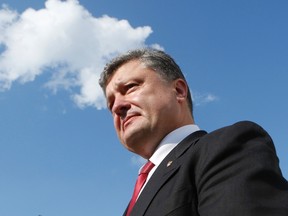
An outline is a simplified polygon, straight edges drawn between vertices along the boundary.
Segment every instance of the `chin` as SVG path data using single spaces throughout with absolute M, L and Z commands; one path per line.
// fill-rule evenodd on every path
M 122 142 L 125 148 L 132 152 L 136 153 L 137 154 L 138 154 L 139 148 L 141 145 L 139 141 L 139 139 L 135 139 L 134 137 L 134 139 L 130 138 L 131 139 L 126 139 L 126 140 Z

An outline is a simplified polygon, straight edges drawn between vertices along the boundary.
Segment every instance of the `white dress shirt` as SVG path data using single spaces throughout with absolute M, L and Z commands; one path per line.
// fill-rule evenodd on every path
M 156 150 L 150 158 L 149 160 L 155 165 L 149 173 L 147 179 L 140 192 L 138 196 L 138 198 L 143 189 L 146 185 L 152 175 L 163 160 L 180 142 L 186 137 L 192 133 L 201 129 L 196 125 L 192 124 L 190 125 L 186 125 L 179 128 L 171 132 L 161 141 Z M 140 171 L 142 167 L 138 170 Z

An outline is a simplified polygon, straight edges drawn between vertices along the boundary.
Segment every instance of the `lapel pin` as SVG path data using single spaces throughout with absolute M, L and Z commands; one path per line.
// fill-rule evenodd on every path
M 170 161 L 167 163 L 167 167 L 169 167 L 173 162 L 174 161 Z

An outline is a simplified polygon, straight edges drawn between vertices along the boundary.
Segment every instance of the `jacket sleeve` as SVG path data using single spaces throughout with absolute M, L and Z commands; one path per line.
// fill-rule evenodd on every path
M 288 216 L 288 183 L 283 177 L 280 170 L 278 160 L 273 142 L 268 134 L 261 127 L 254 123 L 250 122 L 240 122 L 231 126 L 217 130 L 207 135 L 200 140 L 195 147 L 195 180 L 198 196 L 198 211 L 201 216 L 221 215 L 222 216 Z

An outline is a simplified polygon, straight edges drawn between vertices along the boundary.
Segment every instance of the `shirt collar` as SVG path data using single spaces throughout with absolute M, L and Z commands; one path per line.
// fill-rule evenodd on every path
M 153 154 L 149 160 L 156 166 L 158 166 L 162 161 L 177 145 L 180 142 L 186 137 L 190 134 L 196 131 L 200 130 L 200 129 L 197 125 L 193 124 L 189 125 L 186 125 L 176 129 L 165 136 L 163 140 L 161 141 L 156 150 Z

